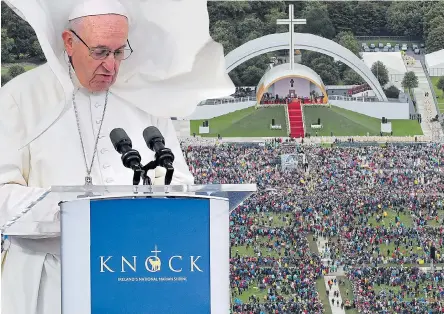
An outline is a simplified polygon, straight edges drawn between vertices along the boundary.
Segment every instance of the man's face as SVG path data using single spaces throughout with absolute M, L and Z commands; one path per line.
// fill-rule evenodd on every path
M 105 59 L 97 60 L 90 55 L 90 49 L 70 31 L 65 31 L 62 35 L 67 53 L 71 56 L 74 69 L 78 79 L 82 86 L 93 92 L 102 91 L 107 90 L 115 81 L 117 76 L 121 61 L 115 59 L 114 54 L 110 53 Z M 128 30 L 128 22 L 126 17 L 118 15 L 100 15 L 84 17 L 75 33 L 91 48 L 102 48 L 114 51 L 127 46 Z

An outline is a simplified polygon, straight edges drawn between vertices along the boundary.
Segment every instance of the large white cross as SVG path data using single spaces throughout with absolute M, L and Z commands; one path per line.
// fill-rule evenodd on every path
M 295 19 L 294 16 L 294 5 L 290 4 L 289 7 L 289 18 L 287 19 L 278 19 L 277 22 L 278 25 L 289 25 L 290 47 L 289 54 L 290 52 L 290 68 L 293 69 L 294 67 L 294 43 L 293 39 L 294 33 L 294 25 L 302 25 L 306 24 L 306 19 Z

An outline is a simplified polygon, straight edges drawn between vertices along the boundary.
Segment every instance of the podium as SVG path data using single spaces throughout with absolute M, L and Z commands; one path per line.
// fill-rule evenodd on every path
M 5 235 L 29 238 L 42 238 L 61 237 L 61 260 L 62 314 L 148 314 L 163 313 L 179 314 L 184 313 L 225 314 L 230 312 L 229 259 L 230 255 L 229 226 L 229 212 L 256 191 L 256 185 L 188 185 L 184 186 L 80 186 L 52 187 L 26 208 L 19 217 L 13 219 L 4 231 Z M 60 206 L 60 211 L 55 220 L 46 220 L 48 208 Z

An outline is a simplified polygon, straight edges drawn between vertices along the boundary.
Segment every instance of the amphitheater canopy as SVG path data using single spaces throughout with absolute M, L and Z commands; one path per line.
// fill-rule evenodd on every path
M 287 78 L 293 77 L 302 78 L 307 80 L 316 85 L 322 92 L 325 98 L 327 95 L 324 84 L 321 78 L 315 71 L 308 67 L 301 64 L 294 63 L 294 69 L 291 69 L 289 63 L 288 63 L 275 66 L 266 72 L 260 81 L 257 88 L 257 101 L 260 102 L 264 93 L 267 92 L 268 88 L 280 80 Z

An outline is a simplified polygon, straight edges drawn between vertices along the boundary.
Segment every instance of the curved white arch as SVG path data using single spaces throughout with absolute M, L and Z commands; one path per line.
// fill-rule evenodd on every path
M 333 41 L 316 35 L 304 33 L 294 33 L 294 48 L 313 51 L 325 54 L 339 60 L 351 68 L 365 80 L 373 90 L 380 101 L 389 101 L 377 79 L 363 61 L 359 59 L 356 55 L 349 50 Z M 289 49 L 289 33 L 277 33 L 264 36 L 250 41 L 235 49 L 226 55 L 225 60 L 227 73 L 246 61 L 254 57 L 273 51 Z

